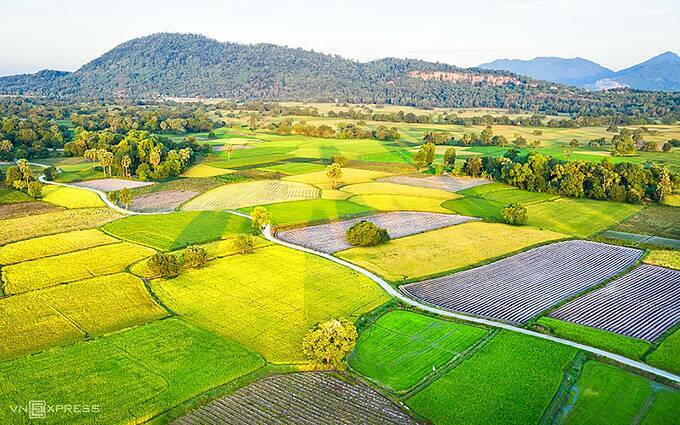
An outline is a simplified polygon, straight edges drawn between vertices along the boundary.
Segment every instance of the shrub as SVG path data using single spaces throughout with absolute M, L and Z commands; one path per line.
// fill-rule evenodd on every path
M 235 237 L 233 242 L 233 246 L 237 253 L 246 254 L 254 252 L 255 246 L 255 239 L 252 235 L 246 234 L 240 234 Z
M 334 319 L 315 325 L 308 333 L 303 340 L 303 352 L 311 361 L 320 366 L 327 367 L 333 367 L 339 370 L 345 370 L 344 357 L 353 350 L 356 343 L 357 335 L 357 330 L 353 323 L 345 319 Z
M 147 265 L 154 274 L 165 277 L 174 277 L 179 275 L 180 269 L 179 263 L 177 257 L 171 254 L 165 253 L 158 253 L 147 260 Z
M 49 181 L 53 181 L 55 178 L 57 174 L 57 170 L 55 167 L 51 166 L 44 169 L 44 178 Z
M 190 267 L 200 267 L 204 265 L 207 261 L 208 257 L 207 251 L 202 247 L 195 245 L 190 245 L 185 249 L 183 257 L 184 257 L 184 264 Z
M 502 214 L 504 222 L 513 225 L 521 225 L 526 223 L 528 218 L 527 213 L 527 209 L 522 204 L 518 203 L 513 203 L 503 208 Z
M 374 246 L 389 241 L 390 239 L 388 232 L 384 229 L 379 228 L 377 225 L 371 222 L 362 220 L 362 221 L 356 223 L 347 230 L 345 236 L 347 242 L 354 246 Z

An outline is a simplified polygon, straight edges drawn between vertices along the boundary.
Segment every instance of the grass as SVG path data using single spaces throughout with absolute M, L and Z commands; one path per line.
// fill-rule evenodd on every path
M 680 239 L 680 208 L 669 206 L 647 206 L 621 223 L 611 229 L 613 230 L 638 234 L 663 237 L 675 239 Z
M 369 182 L 373 181 L 375 179 L 387 176 L 389 175 L 385 172 L 348 168 L 343 168 L 341 178 L 337 181 L 336 186 L 341 187 L 346 185 Z M 327 175 L 325 170 L 315 172 L 296 175 L 292 176 L 284 177 L 283 180 L 309 184 L 324 189 L 332 189 L 331 182 Z
M 436 424 L 454 423 L 477 424 L 526 424 L 538 422 L 560 384 L 564 370 L 576 354 L 577 349 L 515 333 L 502 331 L 469 359 L 407 400 L 406 404 L 418 413 Z
M 540 228 L 578 237 L 587 237 L 619 222 L 625 219 L 642 208 L 638 205 L 626 204 L 585 199 L 560 199 L 527 206 L 528 214 L 528 224 Z
M 236 209 L 251 206 L 290 201 L 319 198 L 319 192 L 317 188 L 303 183 L 274 180 L 263 180 L 250 182 L 224 185 L 208 191 L 196 197 L 185 203 L 182 209 L 187 210 L 213 210 Z
M 451 212 L 463 215 L 478 217 L 495 221 L 502 221 L 502 211 L 506 204 L 481 198 L 471 197 L 465 197 L 463 198 L 448 200 L 441 205 Z
M 361 332 L 356 348 L 349 359 L 349 365 L 353 370 L 390 389 L 397 391 L 407 390 L 417 384 L 434 371 L 440 368 L 469 348 L 488 333 L 484 329 L 435 318 L 401 310 L 396 310 L 383 315 Z
M 103 207 L 106 205 L 97 194 L 86 190 L 69 187 L 52 185 L 46 185 L 43 187 L 41 200 L 55 205 L 67 208 L 90 208 Z
M 507 190 L 502 190 L 494 192 L 489 192 L 482 195 L 483 198 L 505 204 L 518 203 L 525 205 L 541 202 L 550 201 L 559 198 L 559 196 L 546 193 L 534 192 L 518 189 L 511 189 Z
M 529 227 L 519 227 L 495 223 L 469 222 L 458 225 L 393 240 L 386 244 L 373 247 L 357 247 L 337 253 L 336 256 L 361 266 L 394 282 L 410 279 L 422 278 L 474 265 L 480 262 L 553 240 L 562 239 L 564 235 L 549 231 L 544 231 Z
M 422 197 L 397 195 L 357 195 L 349 198 L 350 201 L 381 211 L 419 211 L 426 212 L 449 213 L 450 211 L 443 207 L 441 199 L 424 198 Z
M 298 225 L 344 218 L 354 217 L 368 214 L 375 211 L 374 209 L 345 200 L 312 199 L 314 200 L 294 201 L 268 205 L 263 206 L 270 212 L 272 224 L 278 226 L 293 226 Z M 241 210 L 249 213 L 254 208 L 245 208 Z
M 0 221 L 0 244 L 2 244 L 35 237 L 75 230 L 94 228 L 121 217 L 121 215 L 107 208 L 95 208 L 93 209 L 81 209 L 58 211 L 3 220 Z
M 103 230 L 116 237 L 132 242 L 153 247 L 159 250 L 170 251 L 190 245 L 203 243 L 219 239 L 239 233 L 248 233 L 253 230 L 248 219 L 224 212 L 206 212 L 177 212 L 169 214 L 132 216 L 104 225 Z
M 457 197 L 456 195 L 446 191 L 438 189 L 424 188 L 420 188 L 412 186 L 385 182 L 371 182 L 369 183 L 363 183 L 355 184 L 343 187 L 342 191 L 355 195 L 397 195 L 401 196 L 429 198 L 442 200 L 446 200 Z
M 264 362 L 258 355 L 235 343 L 177 319 L 165 319 L 121 333 L 115 334 L 7 362 L 0 363 L 0 385 L 4 390 L 0 395 L 0 403 L 5 406 L 25 405 L 39 394 L 49 404 L 98 405 L 100 410 L 97 414 L 77 416 L 67 412 L 48 412 L 44 423 L 63 423 L 77 420 L 86 423 L 108 424 L 113 423 L 129 423 L 151 418 L 188 399 L 224 383 L 240 377 L 262 366 Z M 0 409 L 0 422 L 6 423 L 29 422 L 25 412 L 19 416 L 8 408 Z
M 35 238 L 8 244 L 0 247 L 0 265 L 4 265 L 33 260 L 48 256 L 61 254 L 117 242 L 119 241 L 95 229 L 75 231 Z
M 230 256 L 212 261 L 203 268 L 188 270 L 176 278 L 168 280 L 154 280 L 151 284 L 153 290 L 164 303 L 181 316 L 207 329 L 235 340 L 262 354 L 268 360 L 275 363 L 306 362 L 301 350 L 303 337 L 312 325 L 320 321 L 341 317 L 357 317 L 384 303 L 389 298 L 373 282 L 356 272 L 318 257 L 279 246 L 270 246 L 258 250 L 254 253 Z
M 536 322 L 547 329 L 555 336 L 599 348 L 634 359 L 638 360 L 642 359 L 643 355 L 651 348 L 651 344 L 645 341 L 594 328 L 589 327 L 558 320 L 548 317 L 542 317 Z
M 680 416 L 680 412 L 678 412 L 678 406 L 680 406 L 680 392 L 676 391 L 662 391 L 662 392 L 655 394 L 655 400 L 651 407 L 645 416 L 642 421 L 642 425 L 654 425 L 666 423 L 671 423 L 676 418 Z
M 647 363 L 662 369 L 678 374 L 680 374 L 680 330 L 676 330 L 672 334 L 665 338 L 659 346 L 650 354 L 646 358 Z
M 609 365 L 600 364 L 594 361 L 589 361 L 584 364 L 582 374 L 572 391 L 568 413 L 561 419 L 566 424 L 624 424 L 639 423 L 640 419 L 645 418 L 646 411 L 659 401 L 655 399 L 664 393 L 671 393 L 677 401 L 680 392 L 656 384 L 640 376 Z M 677 418 L 680 413 L 680 402 L 679 404 L 663 406 L 666 411 L 662 421 L 653 423 L 662 423 Z M 661 404 L 668 404 L 662 399 Z
M 32 200 L 28 195 L 23 192 L 17 190 L 5 188 L 0 188 L 0 205 L 5 204 L 9 204 L 25 202 Z
M 3 267 L 2 272 L 5 294 L 16 294 L 98 276 L 116 273 L 123 271 L 131 264 L 154 254 L 154 250 L 138 245 L 123 242 L 95 247 L 89 249 L 33 260 Z
M 261 168 L 261 170 L 284 174 L 289 175 L 294 175 L 315 172 L 325 170 L 327 166 L 320 164 L 316 163 L 294 162 L 282 162 L 282 163 Z
M 0 332 L 3 336 L 4 343 L 0 347 L 0 360 L 8 359 L 87 338 L 150 322 L 167 316 L 168 312 L 156 304 L 146 290 L 141 280 L 127 273 L 112 275 L 83 280 L 69 284 L 0 299 L 0 311 L 4 320 L 0 321 Z
M 644 260 L 645 263 L 669 268 L 673 269 L 680 270 L 680 251 L 674 250 L 652 250 L 647 256 Z

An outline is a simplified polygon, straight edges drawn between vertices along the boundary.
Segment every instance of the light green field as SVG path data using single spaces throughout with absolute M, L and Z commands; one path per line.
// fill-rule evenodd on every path
M 435 424 L 524 424 L 537 423 L 550 402 L 562 379 L 564 370 L 577 353 L 574 348 L 514 333 L 502 331 L 470 358 L 407 400 L 406 404 L 419 414 L 426 417 Z
M 372 247 L 356 247 L 337 253 L 336 256 L 361 266 L 393 282 L 399 282 L 409 279 L 419 279 L 474 265 L 480 262 L 509 254 L 534 245 L 564 238 L 563 234 L 540 230 L 526 226 L 519 227 L 495 223 L 471 222 L 392 240 L 386 244 Z
M 119 242 L 118 240 L 96 229 L 89 229 L 69 232 L 34 238 L 8 244 L 0 247 L 0 265 L 5 265 L 38 259 L 43 257 L 68 253 L 97 246 Z
M 188 245 L 208 242 L 241 233 L 248 233 L 252 231 L 252 226 L 248 219 L 224 212 L 217 212 L 206 211 L 202 212 L 177 212 L 169 214 L 131 216 L 108 224 L 103 227 L 104 231 L 118 238 L 132 242 L 153 247 L 160 250 L 167 251 L 178 249 Z
M 321 321 L 339 317 L 356 317 L 386 302 L 388 298 L 376 284 L 356 272 L 318 257 L 279 246 L 270 246 L 258 250 L 252 254 L 235 255 L 218 259 L 199 269 L 187 270 L 177 278 L 166 280 L 154 280 L 151 284 L 153 290 L 163 302 L 182 317 L 216 333 L 229 337 L 260 353 L 268 360 L 275 363 L 304 362 L 305 358 L 301 351 L 303 337 L 312 325 Z
M 142 324 L 168 316 L 167 312 L 155 303 L 145 288 L 141 280 L 127 273 L 111 275 L 83 280 L 69 284 L 0 299 L 0 331 L 4 343 L 0 347 L 0 359 L 12 358 L 56 346 Z
M 448 210 L 448 211 L 463 215 L 478 217 L 493 221 L 502 221 L 502 211 L 506 204 L 477 197 L 463 197 L 446 201 L 441 205 Z
M 154 254 L 155 250 L 142 246 L 124 242 L 95 247 L 79 251 L 24 262 L 2 267 L 2 277 L 4 281 L 4 292 L 8 294 L 16 294 L 98 276 L 117 273 L 123 271 L 131 264 Z
M 199 178 L 212 177 L 227 174 L 233 173 L 236 171 L 227 169 L 214 167 L 204 164 L 198 164 L 193 166 L 188 169 L 182 174 L 184 177 L 195 178 Z
M 38 396 L 49 404 L 97 405 L 100 411 L 96 414 L 75 415 L 67 412 L 50 412 L 41 423 L 56 424 L 75 421 L 94 424 L 131 423 L 151 418 L 190 398 L 248 373 L 262 366 L 264 362 L 258 355 L 233 342 L 175 318 L 158 321 L 120 333 L 114 334 L 10 361 L 0 363 L 0 404 L 8 407 L 0 410 L 0 423 L 32 423 L 26 413 L 13 413 L 8 406 L 25 405 Z
M 388 174 L 383 172 L 367 170 L 347 168 L 343 168 L 341 177 L 336 183 L 336 187 L 341 187 L 346 185 L 370 182 L 379 178 L 388 176 Z M 283 180 L 308 184 L 324 189 L 332 189 L 331 181 L 327 175 L 325 170 L 315 172 L 295 175 L 293 176 L 284 177 Z
M 266 205 L 263 206 L 270 212 L 272 224 L 278 226 L 292 226 L 336 219 L 354 217 L 368 214 L 375 211 L 374 209 L 345 200 L 314 199 L 310 200 L 288 202 Z M 254 208 L 245 208 L 240 210 L 249 213 Z
M 665 338 L 659 346 L 650 354 L 646 358 L 646 362 L 659 368 L 670 371 L 677 374 L 680 374 L 680 330 L 676 329 L 672 334 Z
M 10 204 L 15 203 L 26 202 L 31 200 L 31 198 L 23 192 L 17 190 L 4 188 L 0 188 L 0 205 L 5 204 Z
M 50 185 L 46 185 L 43 187 L 41 200 L 52 204 L 68 208 L 89 208 L 104 207 L 105 205 L 101 199 L 97 194 L 90 191 L 70 187 Z
M 326 166 L 321 164 L 316 163 L 294 162 L 282 162 L 282 163 L 270 166 L 260 168 L 261 170 L 285 174 L 288 175 L 292 175 L 308 173 L 321 171 L 326 169 Z
M 356 348 L 349 358 L 349 365 L 355 371 L 392 390 L 399 391 L 407 390 L 458 356 L 486 335 L 487 331 L 481 328 L 455 323 L 401 310 L 396 310 L 383 315 L 361 332 Z

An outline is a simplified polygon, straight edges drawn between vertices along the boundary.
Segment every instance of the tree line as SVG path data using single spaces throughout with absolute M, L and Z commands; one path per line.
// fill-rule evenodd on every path
M 360 125 L 352 123 L 338 123 L 337 130 L 327 125 L 316 126 L 302 121 L 295 123 L 291 119 L 278 122 L 272 122 L 267 127 L 268 130 L 278 134 L 287 135 L 300 135 L 312 137 L 316 137 L 346 139 L 371 139 L 383 141 L 391 141 L 400 139 L 402 134 L 394 127 L 390 128 L 383 126 L 379 126 L 372 130 L 364 128 Z

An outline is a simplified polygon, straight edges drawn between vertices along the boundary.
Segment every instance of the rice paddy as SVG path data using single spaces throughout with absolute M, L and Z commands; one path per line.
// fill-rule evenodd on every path
M 67 208 L 92 208 L 103 207 L 105 205 L 98 195 L 90 191 L 77 189 L 69 187 L 48 185 L 43 188 L 42 193 L 41 200 L 55 205 Z
M 342 175 L 336 183 L 337 187 L 353 184 L 370 182 L 376 179 L 387 176 L 389 174 L 383 172 L 349 168 L 342 168 Z M 285 177 L 282 179 L 285 181 L 289 181 L 303 183 L 315 186 L 322 189 L 329 189 L 333 188 L 330 180 L 325 171 L 314 172 Z
M 44 257 L 68 253 L 101 245 L 119 242 L 117 239 L 113 238 L 98 230 L 94 229 L 81 230 L 46 236 L 21 241 L 8 244 L 0 247 L 0 265 L 5 265 L 38 259 Z
M 224 185 L 208 191 L 185 203 L 182 209 L 187 211 L 206 210 L 219 210 L 234 209 L 258 205 L 299 200 L 319 198 L 319 189 L 303 183 L 275 180 L 264 180 L 251 182 Z

